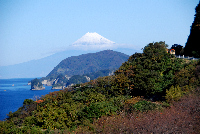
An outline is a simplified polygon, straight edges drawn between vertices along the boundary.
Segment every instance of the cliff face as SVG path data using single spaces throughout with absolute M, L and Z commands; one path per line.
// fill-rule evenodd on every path
M 65 89 L 65 86 L 56 86 L 51 88 L 53 89 L 51 90 L 56 89 Z
M 43 79 L 42 84 L 48 86 L 52 86 L 53 82 L 53 80 L 49 81 L 50 80 L 44 80 Z

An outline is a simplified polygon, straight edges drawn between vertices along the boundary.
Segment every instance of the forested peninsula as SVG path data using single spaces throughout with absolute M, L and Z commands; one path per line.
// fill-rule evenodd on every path
M 43 85 L 48 86 L 52 86 L 52 89 L 63 89 L 68 86 L 74 85 L 75 84 L 79 84 L 83 83 L 88 82 L 97 78 L 100 77 L 111 75 L 120 67 L 122 63 L 128 60 L 129 56 L 125 54 L 116 51 L 110 50 L 105 50 L 98 52 L 94 53 L 82 54 L 83 55 L 69 57 L 63 60 L 56 66 L 54 68 L 46 77 L 42 77 L 41 79 L 35 79 L 28 83 L 31 85 L 31 90 L 36 90 L 34 89 L 42 90 L 44 89 Z

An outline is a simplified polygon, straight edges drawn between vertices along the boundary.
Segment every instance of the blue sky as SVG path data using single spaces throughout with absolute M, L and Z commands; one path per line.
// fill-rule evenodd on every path
M 119 44 L 137 49 L 141 49 L 150 42 L 165 41 L 170 46 L 174 44 L 180 44 L 184 46 L 190 33 L 190 27 L 194 19 L 195 12 L 195 8 L 199 2 L 199 0 L 122 0 L 73 0 L 75 1 L 64 0 L 0 0 L 0 60 L 0 66 L 10 65 L 44 57 L 63 50 L 67 50 L 71 44 L 83 36 L 86 32 L 96 32 L 106 38 Z

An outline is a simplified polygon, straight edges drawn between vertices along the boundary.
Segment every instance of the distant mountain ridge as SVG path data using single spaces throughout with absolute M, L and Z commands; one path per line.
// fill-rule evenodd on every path
M 26 62 L 14 65 L 4 66 L 0 66 L 0 79 L 17 78 L 30 78 L 43 77 L 47 76 L 52 69 L 57 65 L 61 62 L 60 61 L 68 57 L 72 56 L 76 56 L 85 53 L 89 53 L 85 51 L 76 50 L 70 51 L 72 50 L 68 50 L 66 51 L 59 52 L 57 53 L 52 55 L 41 59 L 35 60 L 33 60 Z
M 121 65 L 124 62 L 128 60 L 129 56 L 120 52 L 118 52 L 111 50 L 106 50 L 95 53 L 91 53 L 85 54 L 78 56 L 74 56 L 67 58 L 63 60 L 48 74 L 46 78 L 49 79 L 55 78 L 60 74 L 70 77 L 74 75 L 81 75 L 96 72 L 100 70 L 111 69 L 118 69 Z
M 95 32 L 93 33 L 88 32 L 86 34 L 76 41 L 71 45 L 61 51 L 47 57 L 41 58 L 43 59 L 33 60 L 18 64 L 6 66 L 0 66 L 0 79 L 17 78 L 36 78 L 47 76 L 52 69 L 57 65 L 61 62 L 60 61 L 71 56 L 77 56 L 83 54 L 94 53 L 103 50 L 107 50 L 109 49 L 127 54 L 131 54 L 129 56 L 133 53 L 137 51 L 135 50 L 130 48 L 126 48 L 125 45 L 119 48 L 115 42 L 109 40 Z M 85 71 L 80 74 L 88 73 L 87 68 Z M 95 72 L 95 67 L 91 65 Z M 99 65 L 97 64 L 95 63 L 95 65 Z M 62 72 L 62 68 L 60 71 Z M 83 61 L 78 61 L 81 62 Z M 87 63 L 90 64 L 92 63 Z M 105 69 L 100 69 L 103 70 Z

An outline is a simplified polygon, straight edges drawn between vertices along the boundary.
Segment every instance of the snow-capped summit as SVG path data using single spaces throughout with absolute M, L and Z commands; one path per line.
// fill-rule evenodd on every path
M 87 32 L 89 33 L 87 33 L 79 39 L 72 44 L 74 46 L 78 46 L 82 45 L 80 46 L 85 45 L 83 46 L 88 45 L 104 45 L 108 44 L 112 44 L 116 43 L 107 39 L 95 32 L 93 33 Z

